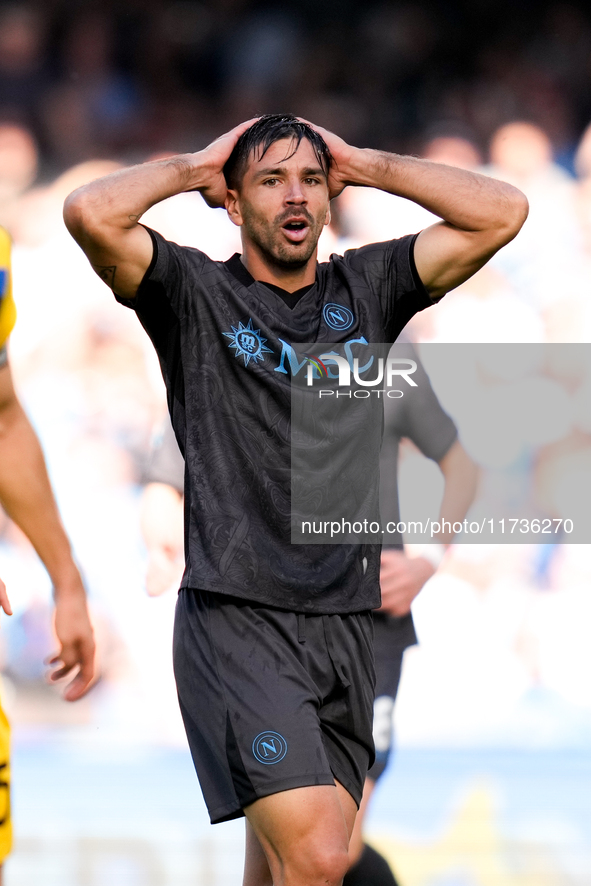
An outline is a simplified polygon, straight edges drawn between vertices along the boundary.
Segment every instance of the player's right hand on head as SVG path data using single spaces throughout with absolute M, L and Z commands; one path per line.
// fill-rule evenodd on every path
M 207 185 L 199 189 L 206 203 L 212 208 L 219 208 L 224 207 L 228 189 L 223 172 L 223 168 L 230 156 L 240 136 L 259 119 L 255 117 L 245 121 L 219 137 L 207 147 L 195 155 L 203 163 L 207 166 L 209 174 L 209 180 Z

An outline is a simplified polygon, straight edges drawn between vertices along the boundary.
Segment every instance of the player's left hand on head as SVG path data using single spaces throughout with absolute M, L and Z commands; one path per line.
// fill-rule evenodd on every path
M 431 563 L 421 557 L 412 559 L 400 550 L 383 550 L 381 557 L 380 580 L 382 601 L 380 610 L 396 617 L 402 617 L 410 613 L 412 603 L 426 582 L 433 574 L 435 570 Z
M 94 635 L 84 596 L 78 596 L 71 599 L 57 600 L 54 621 L 55 630 L 60 646 L 60 650 L 46 661 L 52 669 L 48 674 L 48 682 L 55 683 L 73 677 L 64 690 L 63 697 L 68 701 L 74 701 L 80 698 L 89 690 L 96 680 Z
M 339 136 L 303 118 L 298 118 L 320 134 L 328 146 L 333 159 L 333 163 L 329 172 L 328 182 L 330 199 L 338 196 L 349 183 L 350 163 L 353 154 L 357 149 L 349 145 Z
M 12 609 L 4 582 L 0 578 L 0 608 L 8 615 L 12 615 Z

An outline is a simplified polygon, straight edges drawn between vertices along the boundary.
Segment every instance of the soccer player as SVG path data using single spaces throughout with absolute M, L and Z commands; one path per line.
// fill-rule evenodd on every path
M 381 558 L 380 580 L 383 604 L 374 614 L 374 646 L 376 673 L 376 696 L 374 704 L 373 735 L 376 748 L 376 760 L 367 775 L 362 801 L 350 843 L 351 867 L 344 880 L 344 886 L 396 886 L 396 882 L 385 859 L 363 841 L 363 820 L 375 786 L 387 767 L 392 751 L 392 716 L 401 674 L 404 650 L 417 642 L 411 611 L 411 604 L 442 561 L 451 532 L 439 536 L 436 544 L 412 545 L 409 553 L 404 550 L 402 535 L 395 531 L 387 535 Z M 439 520 L 452 525 L 463 520 L 475 494 L 478 470 L 458 439 L 456 426 L 440 404 L 418 355 L 409 342 L 395 348 L 395 356 L 413 359 L 418 366 L 414 376 L 417 386 L 410 397 L 384 400 L 385 424 L 380 466 L 381 526 L 399 526 L 398 468 L 400 443 L 403 438 L 409 438 L 424 455 L 438 464 L 445 480 Z M 170 422 L 166 421 L 156 440 L 146 472 L 146 483 L 142 504 L 142 529 L 148 553 L 146 587 L 150 595 L 158 595 L 168 590 L 179 574 L 179 559 L 183 549 L 182 524 L 182 507 L 184 491 L 184 464 Z
M 180 702 L 191 750 L 212 822 L 247 816 L 245 886 L 339 886 L 349 865 L 349 841 L 368 768 L 374 757 L 371 729 L 374 683 L 371 610 L 379 605 L 379 545 L 290 545 L 290 370 L 297 372 L 293 343 L 393 342 L 410 318 L 471 275 L 518 232 L 527 214 L 527 199 L 513 186 L 462 170 L 347 145 L 341 138 L 291 116 L 269 115 L 239 125 L 202 151 L 128 168 L 81 187 L 66 200 L 64 215 L 68 228 L 119 301 L 134 309 L 156 347 L 166 384 L 173 427 L 188 468 L 185 496 L 186 563 L 175 620 L 174 661 Z M 444 220 L 417 234 L 355 250 L 319 265 L 316 242 L 329 217 L 330 200 L 348 185 L 374 186 L 419 202 Z M 214 262 L 198 250 L 180 247 L 141 225 L 140 218 L 151 205 L 187 190 L 199 190 L 211 207 L 224 207 L 241 232 L 243 252 L 226 262 Z
M 6 344 L 16 318 L 12 289 L 10 262 L 10 239 L 5 230 L 0 227 L 0 505 L 30 540 L 49 573 L 53 585 L 55 605 L 55 630 L 60 647 L 50 662 L 55 666 L 50 679 L 57 680 L 74 675 L 63 696 L 69 701 L 77 700 L 89 689 L 94 677 L 94 638 L 87 609 L 85 590 L 55 503 L 39 441 L 16 396 L 8 360 Z M 9 727 L 4 711 L 0 707 L 0 866 L 10 850 L 12 839 L 9 796 L 10 773 L 9 766 Z M 0 606 L 8 616 L 12 614 L 5 584 L 0 578 Z M 2 882 L 2 871 L 0 867 L 0 886 Z

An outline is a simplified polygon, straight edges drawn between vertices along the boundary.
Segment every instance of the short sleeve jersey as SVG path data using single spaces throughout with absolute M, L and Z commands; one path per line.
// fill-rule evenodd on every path
M 154 257 L 134 301 L 119 300 L 134 309 L 156 348 L 167 390 L 169 408 L 175 434 L 185 461 L 185 543 L 186 565 L 181 586 L 223 593 L 292 611 L 325 614 L 361 611 L 379 605 L 379 545 L 291 545 L 290 540 L 290 400 L 292 376 L 305 370 L 292 345 L 299 343 L 345 343 L 362 351 L 367 344 L 394 341 L 411 316 L 432 303 L 414 268 L 412 251 L 415 235 L 350 251 L 318 265 L 315 284 L 291 307 L 266 284 L 232 272 L 232 262 L 216 262 L 196 249 L 178 246 L 152 231 Z

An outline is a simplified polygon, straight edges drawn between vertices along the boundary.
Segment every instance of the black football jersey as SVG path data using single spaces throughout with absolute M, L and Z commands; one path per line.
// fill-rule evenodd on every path
M 332 614 L 359 611 L 379 606 L 379 544 L 306 545 L 290 543 L 290 397 L 292 376 L 305 371 L 295 346 L 307 342 L 346 343 L 361 357 L 367 344 L 392 342 L 413 315 L 432 303 L 414 268 L 412 253 L 415 235 L 351 250 L 317 266 L 316 282 L 291 307 L 273 288 L 253 279 L 243 267 L 238 275 L 232 268 L 237 259 L 218 263 L 194 248 L 181 247 L 150 230 L 154 245 L 154 257 L 134 300 L 118 300 L 134 309 L 156 348 L 165 381 L 172 423 L 185 463 L 185 537 L 186 567 L 181 586 L 228 594 L 293 611 Z

